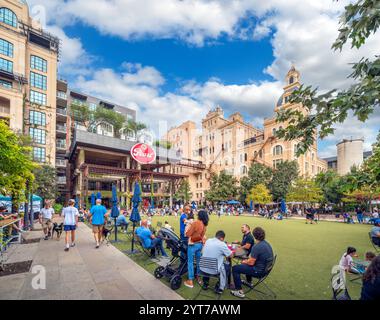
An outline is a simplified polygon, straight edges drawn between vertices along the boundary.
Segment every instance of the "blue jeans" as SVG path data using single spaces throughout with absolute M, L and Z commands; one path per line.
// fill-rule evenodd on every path
M 363 214 L 357 214 L 357 218 L 359 223 L 363 223 Z
M 200 274 L 200 266 L 199 266 L 201 255 L 202 247 L 203 247 L 202 243 L 197 243 L 188 246 L 188 276 L 189 280 L 194 280 L 194 255 L 196 259 L 196 275 Z
M 153 249 L 155 248 L 159 248 L 161 252 L 162 256 L 168 256 L 164 249 L 163 244 L 163 243 L 162 239 L 158 238 L 156 238 L 152 240 L 151 248 Z
M 256 278 L 260 278 L 264 276 L 262 272 L 257 272 L 255 266 L 250 266 L 246 264 L 239 264 L 241 265 L 237 265 L 233 266 L 232 271 L 234 281 L 235 289 L 236 290 L 241 290 L 242 288 L 242 284 L 240 274 L 245 274 L 248 282 L 252 282 L 252 277 Z

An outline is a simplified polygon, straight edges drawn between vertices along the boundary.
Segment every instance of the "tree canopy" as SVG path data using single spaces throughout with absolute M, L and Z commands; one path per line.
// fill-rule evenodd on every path
M 317 185 L 314 180 L 308 179 L 300 178 L 291 186 L 289 192 L 287 200 L 293 202 L 312 203 L 316 203 L 321 201 L 323 197 L 322 191 Z
M 177 200 L 181 200 L 185 203 L 188 203 L 190 200 L 192 196 L 192 195 L 189 182 L 187 179 L 185 179 L 181 182 L 180 186 L 174 196 Z
M 272 197 L 267 187 L 263 184 L 258 184 L 252 188 L 248 196 L 247 195 L 246 203 L 249 205 L 251 201 L 255 204 L 263 204 L 261 205 L 267 204 L 272 202 Z
M 355 84 L 345 90 L 339 90 L 333 89 L 325 93 L 319 93 L 317 88 L 302 85 L 299 89 L 293 92 L 289 102 L 301 104 L 307 110 L 306 114 L 298 110 L 286 109 L 280 110 L 277 115 L 277 122 L 288 122 L 288 126 L 278 131 L 276 136 L 289 140 L 300 139 L 298 155 L 305 153 L 314 142 L 314 133 L 319 129 L 319 137 L 323 139 L 334 132 L 334 124 L 343 123 L 350 113 L 363 122 L 379 107 L 380 95 L 380 57 L 364 57 L 352 66 L 352 72 L 349 76 Z M 332 47 L 333 50 L 341 50 L 347 42 L 351 42 L 351 49 L 361 47 L 366 41 L 370 35 L 375 33 L 380 25 L 380 1 L 366 0 L 358 0 L 347 5 L 340 21 L 339 35 Z
M 225 171 L 221 171 L 219 175 L 216 174 L 212 175 L 210 189 L 204 193 L 207 201 L 215 202 L 222 201 L 226 201 L 234 199 L 237 196 L 238 192 L 237 182 L 236 178 L 229 174 Z
M 293 182 L 297 179 L 299 175 L 299 170 L 297 161 L 285 161 L 279 164 L 278 163 L 276 170 L 274 170 L 272 178 L 269 184 L 269 188 L 274 200 L 279 201 L 283 199 L 285 200 L 287 196 L 290 187 Z
M 55 168 L 48 165 L 45 165 L 34 169 L 35 182 L 33 184 L 32 191 L 37 194 L 44 199 L 50 200 L 56 198 L 57 196 L 56 170 Z

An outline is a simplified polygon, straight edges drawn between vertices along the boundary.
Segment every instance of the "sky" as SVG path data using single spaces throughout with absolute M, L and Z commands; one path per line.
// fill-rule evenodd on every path
M 45 29 L 60 38 L 62 43 L 59 73 L 61 78 L 68 80 L 71 88 L 135 109 L 139 121 L 147 123 L 152 130 L 157 131 L 159 121 L 167 121 L 169 128 L 191 119 L 199 124 L 208 111 L 220 104 L 227 116 L 237 111 L 241 112 L 247 121 L 258 127 L 262 127 L 264 118 L 274 116 L 274 106 L 283 92 L 284 78 L 293 63 L 300 72 L 302 83 L 318 87 L 321 91 L 333 89 L 345 89 L 352 83 L 348 76 L 351 72 L 350 63 L 359 61 L 362 56 L 373 57 L 379 53 L 380 43 L 379 34 L 372 36 L 360 50 L 352 49 L 347 44 L 341 52 L 333 52 L 330 47 L 338 35 L 339 17 L 350 0 L 264 0 L 64 0 L 28 0 L 31 15 L 40 21 Z M 336 125 L 335 134 L 319 142 L 320 157 L 336 156 L 336 143 L 345 138 L 365 138 L 364 150 L 370 150 L 380 127 L 379 109 L 365 124 L 350 116 L 344 123 Z

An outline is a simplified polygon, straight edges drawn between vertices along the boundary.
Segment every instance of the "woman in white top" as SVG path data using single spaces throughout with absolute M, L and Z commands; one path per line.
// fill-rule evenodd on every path
M 356 250 L 356 249 L 352 247 L 348 247 L 347 252 L 344 253 L 341 259 L 339 264 L 341 268 L 348 272 L 356 274 L 360 273 L 359 272 L 354 266 L 354 264 L 353 257 L 357 257 Z

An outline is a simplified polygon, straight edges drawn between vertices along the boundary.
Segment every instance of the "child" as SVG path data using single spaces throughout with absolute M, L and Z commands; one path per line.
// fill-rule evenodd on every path
M 343 255 L 339 263 L 339 266 L 347 272 L 357 274 L 361 273 L 352 265 L 354 264 L 353 257 L 357 257 L 357 253 L 356 255 L 357 250 L 353 247 L 348 247 L 347 251 Z
M 186 220 L 185 221 L 185 235 L 186 233 L 187 232 L 194 221 L 194 215 L 193 211 L 190 211 L 188 214 L 188 216 Z
M 169 221 L 165 221 L 164 228 L 171 230 L 173 230 L 173 229 L 168 222 Z

